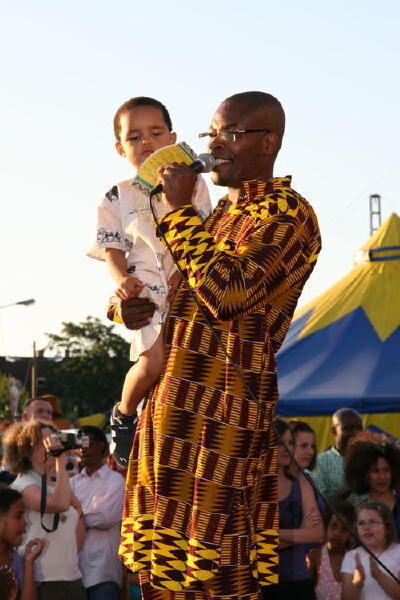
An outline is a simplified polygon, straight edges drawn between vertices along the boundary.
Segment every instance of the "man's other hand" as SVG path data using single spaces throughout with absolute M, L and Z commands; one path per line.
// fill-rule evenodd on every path
M 119 311 L 122 322 L 128 329 L 133 330 L 140 329 L 150 323 L 156 307 L 148 298 L 143 298 L 137 297 L 135 298 L 131 298 L 127 300 L 121 300 Z

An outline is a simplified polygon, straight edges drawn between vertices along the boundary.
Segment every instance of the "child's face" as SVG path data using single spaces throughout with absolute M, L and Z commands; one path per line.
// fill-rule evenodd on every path
M 315 454 L 315 443 L 314 434 L 310 432 L 298 432 L 295 438 L 294 453 L 295 458 L 299 464 L 303 468 L 308 468 Z
M 22 498 L 12 504 L 5 516 L 4 527 L 2 535 L 3 540 L 8 546 L 15 547 L 20 546 L 26 526 L 25 513 L 25 508 Z
M 391 485 L 392 474 L 390 466 L 384 457 L 379 457 L 375 464 L 370 468 L 368 475 L 368 480 L 369 484 L 370 492 L 377 493 L 383 493 L 388 491 Z
M 115 147 L 120 155 L 126 157 L 133 166 L 137 168 L 156 150 L 165 146 L 176 143 L 176 134 L 169 131 L 162 114 L 161 110 L 152 106 L 139 106 L 132 109 L 124 111 L 120 116 L 120 141 L 116 142 Z
M 384 547 L 386 544 L 387 532 L 387 528 L 378 510 L 362 509 L 357 513 L 357 533 L 364 544 L 371 549 Z
M 327 528 L 327 542 L 330 550 L 338 552 L 341 551 L 345 551 L 345 550 L 350 538 L 350 534 L 336 516 L 332 515 Z M 351 527 L 351 523 L 342 515 L 340 515 L 343 520 Z

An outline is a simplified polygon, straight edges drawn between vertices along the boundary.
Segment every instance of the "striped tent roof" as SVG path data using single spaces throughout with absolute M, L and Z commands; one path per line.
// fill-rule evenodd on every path
M 329 415 L 342 406 L 350 406 L 362 413 L 400 412 L 400 217 L 393 213 L 369 239 L 356 254 L 355 266 L 349 273 L 330 288 L 298 311 L 278 356 L 278 369 L 280 394 L 279 413 L 284 416 Z

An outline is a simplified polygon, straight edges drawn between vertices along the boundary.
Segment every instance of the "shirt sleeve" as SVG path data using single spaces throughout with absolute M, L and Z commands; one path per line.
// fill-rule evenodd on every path
M 317 462 L 316 466 L 314 470 L 309 472 L 310 475 L 313 480 L 316 487 L 322 496 L 326 497 L 328 490 L 328 483 L 326 479 L 326 470 L 323 457 L 321 455 L 317 457 Z
M 223 240 L 217 241 L 204 227 L 194 208 L 189 204 L 167 214 L 161 221 L 160 226 L 189 284 L 193 288 L 214 317 L 223 320 L 229 320 L 240 314 L 256 311 L 274 299 L 291 294 L 296 300 L 305 281 L 311 272 L 318 252 L 317 244 L 318 228 L 315 223 L 314 247 L 307 238 L 306 229 L 292 215 L 280 215 L 276 217 L 259 219 L 253 228 L 250 235 L 239 245 L 235 247 Z
M 124 490 L 124 479 L 119 477 L 110 480 L 103 494 L 92 496 L 89 500 L 82 499 L 82 506 L 85 523 L 88 528 L 108 529 L 121 521 L 123 504 Z
M 114 248 L 127 253 L 132 247 L 132 242 L 124 231 L 122 226 L 121 215 L 119 191 L 116 185 L 110 191 L 106 193 L 98 207 L 97 216 L 97 222 L 94 242 L 86 256 L 100 260 L 105 260 L 105 248 Z
M 207 185 L 203 178 L 199 174 L 197 181 L 195 189 L 192 200 L 195 209 L 199 217 L 203 221 L 210 215 L 212 211 L 212 207 Z
M 341 573 L 347 573 L 351 574 L 354 573 L 355 567 L 354 551 L 347 551 L 345 555 L 342 562 L 341 569 Z

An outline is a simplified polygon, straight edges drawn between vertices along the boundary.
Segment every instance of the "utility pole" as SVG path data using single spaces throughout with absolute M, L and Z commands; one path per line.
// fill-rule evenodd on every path
M 35 398 L 36 396 L 37 382 L 37 357 L 36 344 L 34 340 L 33 345 L 33 354 L 32 358 L 31 377 L 31 398 Z
M 372 194 L 369 199 L 370 201 L 370 235 L 376 231 L 381 225 L 381 196 L 378 194 Z

